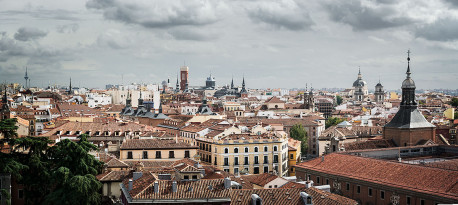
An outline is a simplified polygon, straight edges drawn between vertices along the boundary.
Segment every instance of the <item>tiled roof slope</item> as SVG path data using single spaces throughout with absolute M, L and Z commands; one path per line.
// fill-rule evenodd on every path
M 176 148 L 180 148 L 193 149 L 193 148 L 197 149 L 197 146 L 190 145 L 189 143 L 183 142 L 178 142 L 177 144 L 175 140 L 148 139 L 129 139 L 131 140 L 126 140 L 121 146 L 120 150 L 131 149 L 159 149 Z
M 278 176 L 272 174 L 266 173 L 262 173 L 264 174 L 245 175 L 242 175 L 241 178 L 246 181 L 250 181 L 249 182 L 263 187 L 264 186 L 270 182 L 278 178 Z
M 301 192 L 305 192 L 311 196 L 313 204 L 318 205 L 355 205 L 358 203 L 356 201 L 349 199 L 345 197 L 330 193 L 314 188 L 304 189 L 306 188 L 293 188 L 289 189 L 250 189 L 232 190 L 231 195 L 231 204 L 236 205 L 252 205 L 252 194 L 257 194 L 262 200 L 262 205 L 303 205 L 304 201 L 300 195 Z
M 454 171 L 435 168 L 412 165 L 388 161 L 343 154 L 336 153 L 332 153 L 325 156 L 324 159 L 318 158 L 298 164 L 296 167 L 322 172 L 333 175 L 344 176 L 360 180 L 416 191 L 434 195 L 437 195 L 458 200 L 458 171 Z

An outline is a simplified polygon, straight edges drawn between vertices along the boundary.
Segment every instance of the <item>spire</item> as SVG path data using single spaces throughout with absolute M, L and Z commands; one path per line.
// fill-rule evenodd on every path
M 244 77 L 243 75 L 242 87 L 245 88 L 245 82 Z
M 408 64 L 407 73 L 406 71 L 407 77 L 408 78 L 410 78 L 410 73 L 411 75 L 410 68 L 410 48 L 407 52 L 408 56 L 407 58 Z
M 28 69 L 26 65 L 26 69 L 24 78 L 26 82 L 25 83 L 25 87 L 29 87 L 27 85 L 29 77 L 28 76 Z
M 234 89 L 234 82 L 233 77 L 232 75 L 231 88 L 232 89 Z
M 72 87 L 71 80 L 71 76 L 70 78 L 69 87 L 68 94 L 71 94 L 72 92 Z
M 360 79 L 362 79 L 362 76 L 361 71 L 359 66 L 358 79 L 362 80 Z

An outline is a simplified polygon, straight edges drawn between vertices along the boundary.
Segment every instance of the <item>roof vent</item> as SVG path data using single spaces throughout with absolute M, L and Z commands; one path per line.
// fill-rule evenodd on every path
M 304 205 L 313 205 L 312 201 L 312 197 L 308 194 L 305 192 L 300 192 L 300 196 L 302 199 L 304 203 Z
M 174 181 L 172 183 L 172 192 L 175 192 L 173 193 L 177 192 L 177 183 L 178 182 Z
M 154 193 L 158 193 L 159 191 L 158 183 L 156 180 L 154 183 Z
M 262 205 L 262 199 L 258 196 L 260 195 L 254 194 L 251 195 L 252 201 L 252 205 Z
M 191 186 L 189 186 L 188 191 L 191 192 L 193 191 L 193 187 Z
M 128 191 L 130 192 L 133 188 L 133 180 L 131 179 L 129 179 L 128 186 Z
M 231 179 L 228 177 L 227 176 L 224 180 L 224 185 L 225 189 L 229 189 L 231 186 Z
M 213 186 L 211 185 L 209 185 L 208 188 L 209 190 L 213 190 Z

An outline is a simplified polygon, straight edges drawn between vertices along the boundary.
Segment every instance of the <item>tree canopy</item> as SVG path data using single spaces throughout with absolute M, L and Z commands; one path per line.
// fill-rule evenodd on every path
M 337 105 L 341 105 L 343 101 L 343 98 L 341 96 L 337 95 L 336 96 L 336 101 Z
M 76 143 L 67 139 L 61 141 L 52 146 L 48 146 L 51 142 L 47 137 L 33 137 L 17 138 L 16 129 L 15 125 L 16 121 L 12 119 L 9 119 L 0 121 L 0 133 L 6 137 L 1 142 L 7 142 L 12 152 L 6 153 L 0 153 L 0 164 L 5 165 L 0 167 L 0 172 L 6 173 L 10 173 L 18 182 L 24 186 L 24 196 L 27 204 L 99 204 L 101 197 L 99 191 L 103 185 L 94 177 L 100 172 L 103 164 L 88 153 L 97 149 L 95 145 L 89 143 L 87 139 L 87 135 L 81 135 Z
M 453 107 L 458 107 L 458 98 L 453 98 L 450 103 Z
M 338 124 L 344 121 L 345 120 L 340 118 L 334 117 L 330 117 L 326 120 L 325 127 L 326 129 L 330 127 Z
M 301 141 L 301 152 L 304 154 L 306 154 L 308 149 L 308 136 L 306 131 L 302 124 L 295 124 L 290 130 L 290 137 L 296 140 Z

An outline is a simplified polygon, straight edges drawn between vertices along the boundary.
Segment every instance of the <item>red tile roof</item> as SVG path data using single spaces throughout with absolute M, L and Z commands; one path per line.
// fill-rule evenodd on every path
M 458 171 L 454 171 L 428 167 L 419 166 L 402 163 L 388 161 L 336 153 L 332 153 L 325 156 L 323 161 L 318 158 L 295 165 L 298 169 L 302 168 L 321 172 L 338 176 L 343 176 L 375 183 L 421 192 L 433 195 L 437 195 L 458 200 Z
M 277 176 L 272 174 L 267 173 L 263 173 L 263 174 L 244 175 L 240 176 L 243 180 L 248 181 L 253 184 L 263 187 L 270 182 L 280 177 Z
M 128 140 L 127 140 L 123 143 L 122 144 L 120 148 L 121 150 L 138 149 L 196 149 L 199 147 L 191 145 L 189 143 L 183 142 L 178 141 L 178 143 L 174 140 L 149 139 L 130 139 Z

